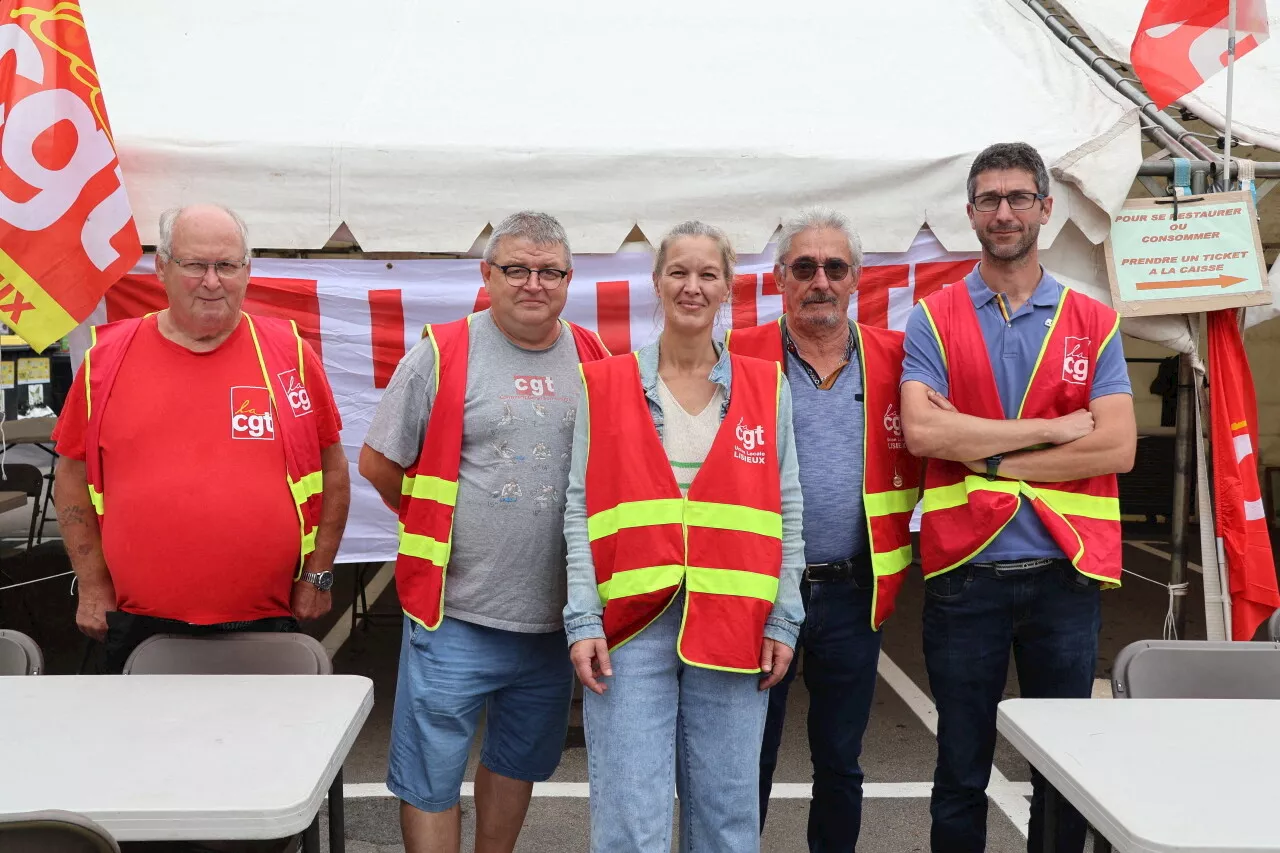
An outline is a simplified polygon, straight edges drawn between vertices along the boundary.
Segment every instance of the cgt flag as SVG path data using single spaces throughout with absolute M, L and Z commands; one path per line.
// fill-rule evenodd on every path
M 1280 606 L 1276 570 L 1271 549 L 1268 524 L 1260 492 L 1257 468 L 1257 407 L 1253 379 L 1237 323 L 1235 310 L 1223 310 L 1209 313 L 1208 332 L 1211 377 L 1210 388 L 1211 437 L 1216 521 L 1221 550 L 1229 570 L 1233 640 L 1250 641 L 1259 625 Z
M 1229 0 L 1148 0 L 1131 48 L 1131 64 L 1156 106 L 1162 109 L 1194 90 L 1227 65 Z M 1237 0 L 1237 60 L 1270 37 L 1264 0 Z
M 51 0 L 0 0 L 0 319 L 38 351 L 64 335 L 92 312 L 106 290 L 131 268 L 141 255 L 141 245 L 127 198 L 79 3 Z

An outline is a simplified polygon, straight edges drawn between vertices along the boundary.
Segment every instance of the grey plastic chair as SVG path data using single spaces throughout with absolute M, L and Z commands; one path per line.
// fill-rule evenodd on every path
M 1268 622 L 1268 627 L 1269 639 L 1273 642 L 1280 642 L 1280 609 L 1277 609 L 1272 615 Z
M 1135 642 L 1125 647 L 1115 659 L 1112 678 L 1112 687 L 1115 698 L 1275 699 L 1280 699 L 1280 642 L 1227 642 L 1150 640 Z
M 29 636 L 14 630 L 0 629 L 0 676 L 39 675 L 43 670 L 43 656 L 39 647 Z
M 120 853 L 120 847 L 107 831 L 97 823 L 79 814 L 63 811 L 47 810 L 0 816 L 0 849 L 8 853 Z
M 153 636 L 142 642 L 127 659 L 122 672 L 126 675 L 332 675 L 332 664 L 323 645 L 313 637 L 299 633 L 231 632 L 220 634 L 193 636 L 166 634 Z M 328 832 L 331 850 L 345 849 L 345 818 L 343 794 L 343 772 L 340 766 L 328 792 Z M 308 853 L 320 853 L 318 814 L 302 836 L 302 849 Z
M 198 674 L 328 675 L 332 673 L 332 666 L 325 648 L 312 637 L 299 633 L 230 632 L 222 634 L 191 636 L 170 634 L 156 635 L 142 642 L 128 658 L 123 669 L 123 674 Z

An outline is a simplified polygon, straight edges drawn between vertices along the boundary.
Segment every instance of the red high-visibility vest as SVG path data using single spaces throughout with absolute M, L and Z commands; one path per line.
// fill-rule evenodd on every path
M 443 620 L 445 579 L 451 548 L 453 519 L 456 502 L 464 425 L 463 418 L 467 372 L 469 325 L 474 314 L 454 322 L 426 326 L 423 335 L 433 343 L 436 392 L 420 453 L 403 477 L 401 503 L 399 509 L 399 544 L 395 573 L 398 596 L 405 614 L 429 630 L 436 630 Z M 561 319 L 573 336 L 580 360 L 585 362 L 607 357 L 609 353 L 596 333 Z
M 873 592 L 871 626 L 875 631 L 892 613 L 912 555 L 910 521 L 919 495 L 920 463 L 907 452 L 901 425 L 899 382 L 902 367 L 904 333 L 854 323 L 856 341 L 864 387 L 864 457 L 862 494 L 875 585 Z M 725 341 L 731 351 L 785 364 L 782 331 L 785 316 L 773 322 L 730 333 Z
M 294 377 L 305 388 L 306 378 L 303 342 L 293 321 L 244 314 L 255 348 L 264 383 L 270 397 L 274 424 L 278 426 L 283 442 L 286 478 L 299 518 L 301 540 L 298 575 L 307 557 L 314 550 L 316 532 L 321 516 L 323 483 L 321 449 L 313 418 L 303 420 L 287 399 L 287 395 L 298 390 L 285 379 Z M 131 318 L 92 328 L 92 346 L 85 352 L 84 365 L 88 421 L 86 431 L 86 474 L 91 500 L 98 515 L 104 516 L 106 505 L 100 445 L 100 436 L 104 414 L 126 353 L 145 318 Z
M 1112 474 L 1059 483 L 1024 482 L 1005 478 L 990 481 L 957 462 L 929 458 L 927 463 L 921 536 L 922 563 L 926 578 L 969 562 L 998 536 L 1019 509 L 1019 495 L 1026 498 L 1057 544 L 1081 573 L 1115 587 L 1121 583 L 1121 536 L 1117 478 Z M 1120 328 L 1117 312 L 1090 298 L 1064 287 L 1017 418 L 1055 418 L 1088 406 L 1098 355 Z M 1004 419 L 1004 413 L 974 304 L 963 281 L 932 294 L 921 302 L 937 339 L 949 377 L 950 402 L 959 412 L 989 419 Z
M 776 598 L 782 562 L 781 494 L 776 424 L 782 378 L 777 364 L 731 355 L 732 389 L 727 410 L 709 452 L 683 498 L 649 411 L 635 355 L 625 355 L 582 366 L 589 416 L 589 439 L 585 481 L 587 525 L 609 647 L 615 650 L 659 617 L 684 585 L 685 605 L 677 651 L 683 661 L 694 666 L 738 672 L 758 672 L 765 624 Z

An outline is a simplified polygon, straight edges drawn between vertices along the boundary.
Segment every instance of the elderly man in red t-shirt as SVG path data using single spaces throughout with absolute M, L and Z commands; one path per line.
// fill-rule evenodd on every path
M 246 226 L 233 212 L 217 206 L 193 206 L 163 214 L 155 262 L 170 305 L 157 314 L 98 327 L 54 432 L 60 456 L 54 493 L 59 523 L 79 583 L 78 628 L 107 646 L 107 669 L 118 672 L 135 645 L 154 633 L 207 633 L 230 630 L 293 631 L 299 621 L 321 617 L 331 608 L 332 567 L 349 509 L 349 473 L 339 436 L 340 418 L 319 359 L 289 321 L 241 313 L 250 273 Z

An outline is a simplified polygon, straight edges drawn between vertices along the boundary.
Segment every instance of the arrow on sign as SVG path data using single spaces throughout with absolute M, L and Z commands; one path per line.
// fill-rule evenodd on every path
M 1136 289 L 1142 291 L 1196 287 L 1213 287 L 1226 288 L 1238 283 L 1246 281 L 1246 278 L 1238 277 L 1224 274 L 1220 274 L 1214 278 L 1149 282 L 1141 282 L 1136 284 Z

